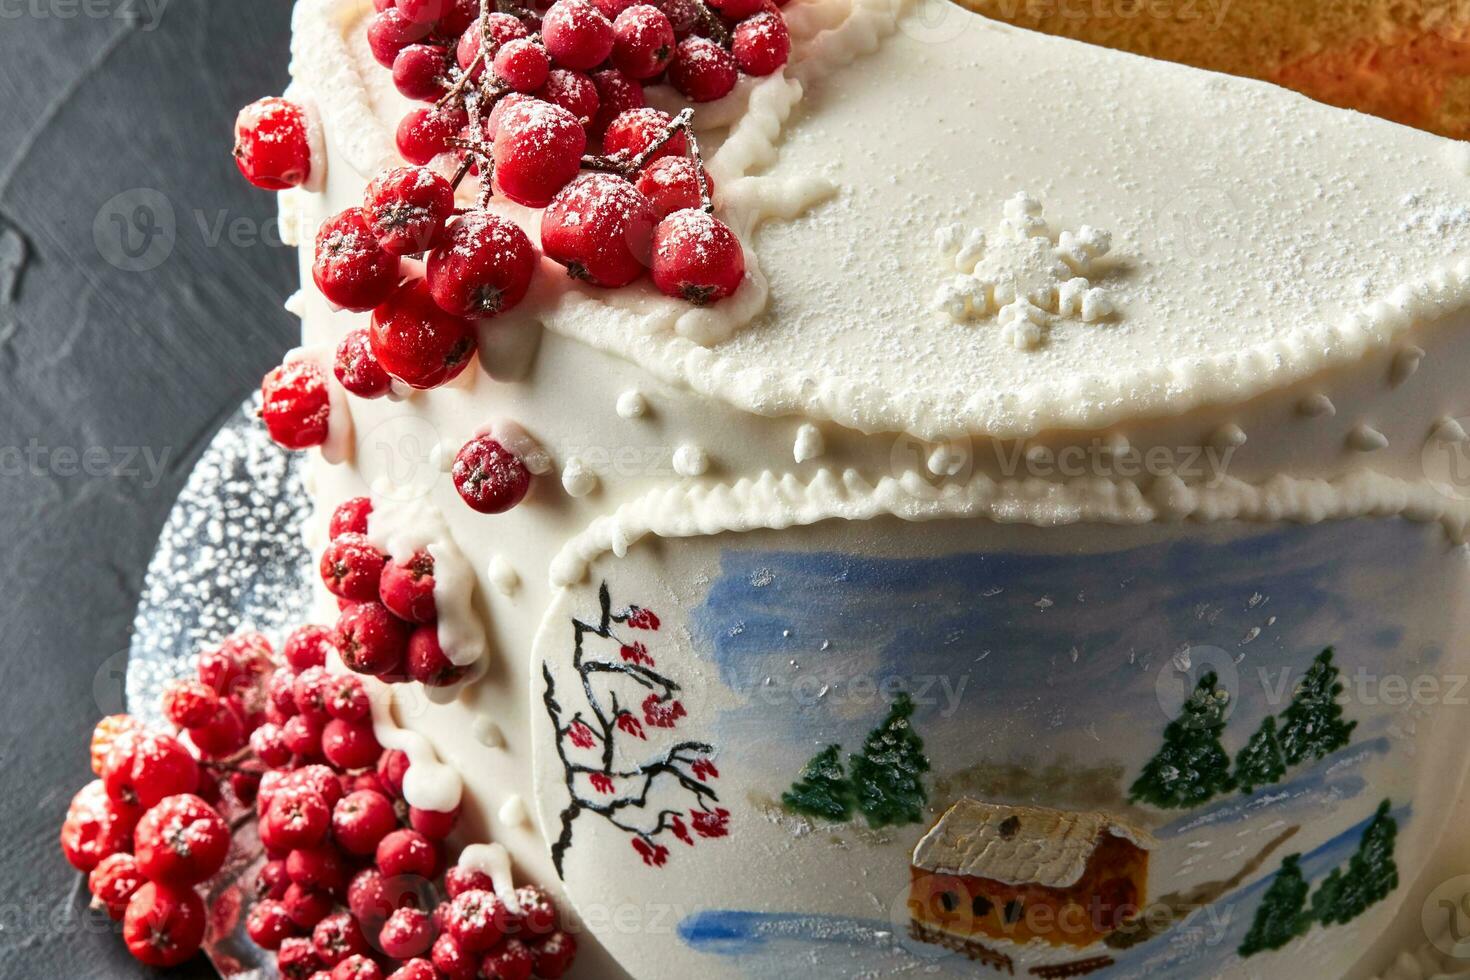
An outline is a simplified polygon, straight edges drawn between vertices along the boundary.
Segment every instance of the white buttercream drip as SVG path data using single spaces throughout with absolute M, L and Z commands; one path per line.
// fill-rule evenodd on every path
M 505 556 L 498 554 L 491 558 L 487 568 L 487 580 L 501 595 L 509 597 L 519 589 L 521 582 L 520 575 Z
M 476 664 L 485 654 L 487 645 L 484 629 L 473 604 L 473 593 L 476 580 L 475 572 L 457 545 L 439 509 L 421 496 L 404 501 L 394 499 L 391 486 L 374 486 L 373 510 L 369 518 L 368 538 L 376 547 L 397 561 L 424 550 L 434 559 L 434 596 L 438 614 L 437 633 L 445 655 L 456 666 Z
M 521 909 L 516 898 L 509 853 L 501 843 L 487 844 L 473 844 L 464 848 L 458 860 L 458 867 L 467 871 L 482 873 L 491 879 L 495 893 L 515 913 Z

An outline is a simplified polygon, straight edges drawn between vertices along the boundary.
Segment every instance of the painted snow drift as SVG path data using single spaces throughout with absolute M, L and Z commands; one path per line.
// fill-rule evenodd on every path
M 1401 884 L 1420 872 L 1442 829 L 1463 768 L 1455 743 L 1466 738 L 1453 592 L 1463 585 L 1463 559 L 1422 527 L 1401 522 L 1357 521 L 1291 528 L 1089 529 L 1085 532 L 939 522 L 876 538 L 842 522 L 792 532 L 724 535 L 610 561 L 595 585 L 568 598 L 564 632 L 548 627 L 538 645 L 556 741 L 593 754 L 590 769 L 553 765 L 538 747 L 546 819 L 569 890 L 579 907 L 612 892 L 677 924 L 637 931 L 639 956 L 655 943 L 673 967 L 718 976 L 785 977 L 798 956 L 819 976 L 858 977 L 921 966 L 928 976 L 1289 977 L 1305 968 L 1342 975 L 1394 914 Z M 609 687 L 588 679 L 588 658 L 617 664 Z

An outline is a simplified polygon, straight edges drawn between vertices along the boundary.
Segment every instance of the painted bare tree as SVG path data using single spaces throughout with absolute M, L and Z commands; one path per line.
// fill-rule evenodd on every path
M 615 612 L 607 584 L 600 587 L 600 616 L 595 625 L 573 618 L 575 644 L 571 667 L 578 681 L 574 688 L 560 693 L 550 668 L 543 663 L 544 703 L 555 730 L 557 753 L 564 769 L 570 801 L 560 814 L 560 833 L 550 849 L 558 875 L 564 875 L 564 862 L 573 840 L 574 823 L 584 814 L 594 814 L 624 833 L 646 865 L 660 868 L 668 862 L 670 838 L 692 847 L 698 840 L 728 836 L 729 811 L 718 806 L 719 797 L 710 784 L 720 774 L 710 757 L 714 748 L 705 742 L 680 740 L 654 750 L 649 737 L 676 729 L 688 713 L 679 699 L 680 685 L 661 670 L 640 634 L 650 639 L 662 626 L 654 612 L 634 605 Z M 632 761 L 643 747 L 651 751 L 640 761 Z M 592 651 L 593 639 L 605 641 Z

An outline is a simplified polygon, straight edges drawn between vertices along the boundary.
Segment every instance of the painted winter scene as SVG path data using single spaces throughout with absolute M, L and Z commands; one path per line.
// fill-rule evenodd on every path
M 844 525 L 825 525 L 794 551 L 788 538 L 745 534 L 684 546 L 673 580 L 667 554 L 643 576 L 633 556 L 579 605 L 557 665 L 547 656 L 544 703 L 557 735 L 564 805 L 544 815 L 573 898 L 611 885 L 678 903 L 677 958 L 721 976 L 788 977 L 798 960 L 822 976 L 1275 977 L 1269 961 L 1284 950 L 1293 965 L 1336 975 L 1393 915 L 1395 890 L 1420 870 L 1431 838 L 1440 833 L 1454 738 L 1432 720 L 1454 699 L 1444 646 L 1451 624 L 1426 582 L 1443 581 L 1448 552 L 1415 525 L 1362 521 L 1311 527 L 1232 529 L 1049 554 L 1003 549 L 946 553 L 942 526 L 910 547 L 924 557 L 863 553 Z

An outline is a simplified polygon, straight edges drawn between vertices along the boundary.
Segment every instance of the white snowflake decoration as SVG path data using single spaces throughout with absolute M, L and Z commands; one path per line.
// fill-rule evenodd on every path
M 1111 249 L 1110 234 L 1085 225 L 1076 232 L 1064 231 L 1053 240 L 1039 201 L 1021 192 L 1004 204 L 1004 217 L 990 239 L 980 229 L 967 229 L 957 223 L 940 228 L 935 238 L 945 268 L 960 273 L 938 290 L 934 307 L 958 323 L 994 316 L 1002 329 L 1002 336 L 1021 350 L 1039 347 L 1046 331 L 1056 319 L 1073 318 L 1092 324 L 1113 314 L 1115 305 L 1107 289 L 1091 284 L 1097 261 Z

